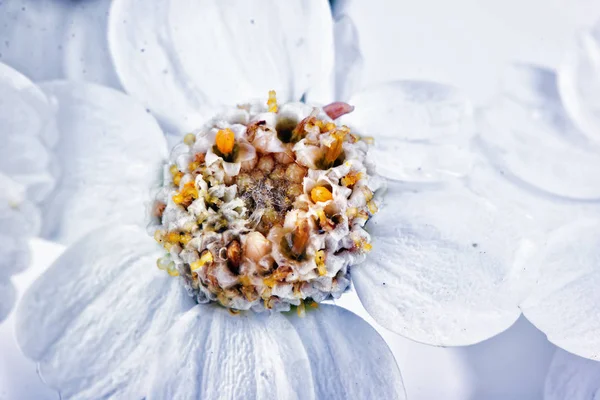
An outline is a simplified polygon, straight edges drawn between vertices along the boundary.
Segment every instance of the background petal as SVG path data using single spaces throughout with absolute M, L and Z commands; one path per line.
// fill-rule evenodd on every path
M 223 308 L 212 305 L 199 305 L 184 315 L 169 332 L 159 348 L 150 379 L 149 399 L 255 399 L 314 399 L 314 388 L 306 352 L 293 326 L 280 313 L 266 314 L 248 313 L 233 317 Z
M 529 249 L 519 226 L 522 218 L 520 214 L 496 205 L 460 186 L 446 186 L 439 188 L 417 187 L 401 190 L 393 186 L 385 198 L 386 203 L 366 226 L 372 236 L 373 249 L 366 262 L 353 268 L 352 273 L 357 293 L 368 312 L 383 326 L 411 339 L 428 344 L 449 346 L 473 344 L 493 336 L 508 328 L 519 316 L 517 288 L 510 277 L 519 270 L 522 259 Z
M 7 278 L 0 277 L 0 322 L 2 322 L 9 314 L 14 304 L 16 297 L 16 290 L 11 281 L 6 279 Z
M 574 126 L 565 112 L 557 91 L 555 75 L 552 71 L 526 65 L 515 65 L 506 74 L 504 93 L 492 104 L 480 112 L 479 128 L 488 158 L 499 168 L 530 185 L 557 196 L 575 199 L 600 199 L 600 185 L 598 185 L 597 173 L 600 169 L 600 146 L 593 143 Z
M 546 380 L 544 395 L 544 400 L 587 400 L 600 398 L 600 362 L 595 361 L 579 357 L 560 349 L 555 352 Z
M 600 248 L 600 219 L 586 219 L 557 229 L 549 238 L 534 261 L 538 265 L 539 273 L 530 296 L 521 305 L 524 315 L 537 327 L 547 335 L 549 340 L 561 348 L 583 357 L 600 360 L 600 318 L 598 311 L 600 304 Z
M 309 309 L 304 317 L 292 316 L 290 320 L 296 329 L 306 349 L 310 361 L 317 399 L 402 399 L 406 398 L 401 374 L 391 351 L 386 343 L 371 325 L 353 313 L 340 307 L 322 304 L 315 310 Z
M 77 399 L 104 398 L 141 398 L 147 375 L 149 352 L 178 315 L 190 307 L 192 301 L 177 280 L 169 277 L 154 266 L 158 247 L 140 228 L 122 226 L 106 228 L 95 231 L 68 248 L 58 259 L 26 292 L 18 308 L 16 331 L 19 344 L 26 356 L 39 362 L 40 373 L 47 384 L 59 391 L 64 398 Z
M 140 0 L 117 0 L 112 3 L 109 25 L 109 45 L 118 75 L 126 91 L 143 102 L 170 130 L 183 131 L 196 128 L 208 115 L 210 106 L 241 103 L 257 97 L 266 97 L 268 90 L 275 89 L 280 102 L 298 100 L 313 86 L 334 85 L 329 80 L 333 79 L 333 25 L 327 1 L 294 0 L 283 3 L 276 1 L 246 1 L 222 2 L 215 0 L 194 1 L 188 0 L 163 0 L 150 3 Z
M 8 64 L 21 71 L 35 81 L 39 81 L 65 78 L 89 81 L 117 88 L 119 84 L 109 54 L 106 34 L 107 26 L 107 17 L 110 0 L 91 0 L 76 2 L 65 0 L 13 0 L 3 2 L 0 17 L 0 36 L 3 40 L 0 52 L 0 61 Z
M 55 151 L 62 173 L 56 189 L 44 204 L 44 235 L 64 243 L 71 242 L 98 226 L 113 223 L 128 223 L 145 225 L 146 215 L 145 207 L 150 200 L 152 186 L 158 183 L 161 172 L 161 165 L 167 155 L 165 139 L 156 121 L 139 105 L 125 95 L 114 90 L 90 84 L 56 82 L 42 85 L 44 91 L 59 104 L 58 120 L 60 139 Z
M 579 33 L 558 71 L 558 86 L 564 106 L 579 128 L 593 139 L 600 142 L 600 20 L 594 26 Z
M 469 139 L 474 133 L 472 126 L 472 108 L 470 103 L 460 91 L 453 87 L 433 82 L 409 81 L 395 81 L 368 88 L 352 96 L 349 103 L 355 106 L 355 110 L 341 118 L 341 123 L 347 124 L 359 134 L 376 138 L 374 146 L 369 153 L 378 166 L 378 172 L 389 179 L 408 181 L 438 181 L 453 176 L 463 176 L 470 170 L 473 163 Z
M 353 94 L 358 92 L 362 85 L 362 76 L 364 60 L 360 48 L 360 39 L 354 22 L 347 14 L 348 1 L 341 0 L 333 2 L 334 33 L 335 43 L 335 100 L 340 101 L 347 101 Z

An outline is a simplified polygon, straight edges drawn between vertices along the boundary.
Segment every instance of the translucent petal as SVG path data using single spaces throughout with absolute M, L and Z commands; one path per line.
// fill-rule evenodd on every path
M 27 243 L 28 237 L 32 233 L 28 231 L 25 217 L 21 214 L 20 210 L 14 208 L 7 204 L 0 195 L 0 280 L 6 280 L 12 275 L 23 270 L 27 267 L 29 260 L 29 249 Z
M 511 277 L 518 271 L 524 257 L 528 256 L 529 243 L 518 228 L 522 218 L 521 214 L 511 209 L 498 206 L 460 186 L 425 187 L 413 185 L 413 188 L 399 189 L 393 186 L 385 198 L 386 203 L 366 226 L 372 236 L 373 249 L 366 262 L 352 269 L 354 283 L 358 294 L 367 311 L 382 325 L 404 336 L 423 343 L 438 345 L 466 345 L 476 343 L 495 335 L 508 328 L 521 315 L 518 307 L 519 291 Z
M 150 3 L 140 0 L 119 0 L 112 3 L 109 24 L 109 45 L 118 75 L 125 89 L 145 104 L 170 130 L 183 131 L 196 128 L 210 113 L 210 106 L 246 102 L 249 98 L 265 97 L 270 89 L 276 90 L 280 101 L 298 100 L 315 85 L 322 85 L 332 74 L 334 53 L 332 20 L 326 1 L 293 0 L 283 3 L 276 1 L 245 1 L 223 2 L 215 0 L 194 1 L 188 0 L 161 0 Z
M 522 304 L 521 308 L 525 316 L 537 327 L 547 335 L 549 340 L 561 348 L 583 357 L 600 360 L 600 316 L 597 312 L 600 306 L 600 245 L 600 218 L 575 222 L 558 229 L 551 234 L 537 257 L 533 260 L 540 271 L 530 295 Z
M 169 332 L 158 349 L 157 355 L 149 382 L 151 382 L 150 399 L 182 398 L 187 399 L 314 399 L 314 390 L 308 358 L 301 341 L 293 326 L 280 313 L 266 314 L 250 313 L 234 317 L 226 310 L 217 306 L 200 305 L 184 315 Z
M 292 316 L 291 320 L 306 348 L 312 369 L 312 374 L 316 389 L 316 399 L 402 399 L 406 397 L 401 375 L 390 349 L 372 326 L 356 315 L 340 307 L 321 304 L 317 310 L 308 309 L 304 317 Z
M 472 167 L 474 157 L 471 153 L 469 138 L 473 135 L 471 106 L 468 100 L 455 88 L 437 83 L 414 81 L 395 81 L 372 87 L 353 96 L 349 102 L 356 108 L 353 112 L 342 117 L 340 122 L 348 125 L 359 135 L 376 138 L 372 153 L 372 157 L 382 175 L 390 179 L 408 181 L 438 181 L 467 174 Z
M 73 241 L 98 226 L 111 223 L 128 223 L 145 225 L 146 213 L 145 207 L 149 200 L 152 186 L 158 183 L 162 164 L 167 154 L 165 139 L 156 121 L 139 105 L 130 98 L 114 90 L 90 84 L 56 82 L 43 85 L 43 89 L 59 103 L 58 121 L 60 133 L 60 140 L 56 150 L 62 174 L 56 190 L 44 205 L 44 232 L 46 236 L 65 243 Z
M 598 142 L 600 141 L 600 20 L 590 29 L 581 32 L 558 70 L 558 86 L 563 103 L 569 114 L 582 131 Z
M 544 400 L 594 400 L 600 398 L 600 362 L 582 358 L 562 350 L 558 349 L 555 353 L 546 378 L 544 393 Z
M 600 145 L 593 143 L 575 128 L 563 108 L 557 91 L 555 76 L 551 71 L 525 65 L 516 65 L 509 70 L 505 84 L 505 92 L 491 105 L 480 112 L 479 127 L 488 157 L 499 168 L 505 170 L 519 179 L 544 191 L 561 197 L 577 199 L 600 199 L 600 187 L 597 173 L 600 169 Z
M 103 398 L 144 398 L 150 353 L 177 317 L 193 305 L 177 280 L 169 277 L 154 266 L 156 257 L 156 244 L 139 228 L 121 226 L 100 229 L 83 238 L 68 249 L 58 259 L 26 292 L 17 311 L 16 332 L 18 342 L 25 355 L 39 363 L 40 374 L 48 385 L 57 389 L 63 398 L 78 399 Z

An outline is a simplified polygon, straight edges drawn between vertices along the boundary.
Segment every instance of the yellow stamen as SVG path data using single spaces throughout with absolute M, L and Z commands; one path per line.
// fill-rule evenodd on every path
M 168 274 L 172 277 L 180 276 L 179 275 L 179 271 L 177 269 L 173 268 L 168 268 L 170 269 L 167 269 Z
M 184 175 L 182 172 L 177 172 L 173 177 L 173 182 L 175 186 L 179 186 L 180 184 L 180 182 Z
M 343 150 L 343 143 L 345 138 L 349 131 L 345 129 L 339 129 L 331 134 L 333 138 L 333 142 L 326 148 L 323 163 L 324 168 L 330 168 L 339 157 Z
M 363 176 L 364 175 L 360 172 L 352 171 L 351 172 L 342 178 L 341 181 L 342 185 L 348 187 L 352 188 Z
M 216 137 L 216 145 L 219 151 L 224 155 L 229 155 L 233 150 L 235 143 L 235 134 L 231 129 L 227 128 L 218 131 Z
M 358 216 L 358 208 L 356 207 L 349 207 L 346 211 L 346 215 L 350 218 L 354 218 L 357 214 Z
M 267 104 L 269 108 L 268 107 L 268 112 L 274 112 L 274 113 L 278 112 L 278 108 L 275 90 L 270 90 L 268 99 Z
M 191 234 L 187 233 L 185 233 L 180 235 L 180 241 L 184 246 L 188 244 L 192 239 L 193 238 Z
M 324 276 L 327 272 L 326 266 L 325 264 L 326 256 L 324 250 L 318 250 L 315 254 L 315 261 L 319 275 L 320 276 Z
M 311 191 L 311 197 L 312 201 L 316 203 L 319 202 L 325 202 L 331 200 L 332 200 L 333 197 L 331 191 L 329 191 L 326 187 L 322 186 L 315 186 Z
M 326 132 L 333 131 L 336 127 L 335 123 L 331 122 L 327 122 L 323 127 L 323 132 Z
M 172 176 L 173 174 L 173 176 L 179 172 L 178 167 L 175 165 L 171 165 L 169 168 L 169 170 L 171 174 Z
M 368 209 L 371 214 L 374 214 L 378 212 L 378 208 L 374 201 L 369 201 L 367 204 Z
M 183 141 L 186 145 L 190 146 L 195 143 L 196 139 L 196 136 L 192 133 L 190 133 L 185 135 Z
M 198 260 L 191 263 L 190 266 L 191 271 L 196 271 L 202 268 L 204 265 L 212 263 L 214 259 L 211 252 L 207 250 L 204 250 Z
M 306 248 L 309 237 L 310 232 L 310 228 L 307 219 L 303 219 L 299 221 L 291 234 L 291 250 L 293 254 L 299 257 L 303 254 Z
M 154 238 L 158 243 L 162 243 L 164 236 L 164 231 L 160 230 L 156 230 L 154 234 Z
M 193 161 L 189 163 L 188 166 L 189 171 L 192 172 L 199 168 L 200 164 L 197 162 L 195 161 Z
M 178 193 L 174 195 L 173 196 L 172 198 L 175 204 L 182 204 L 185 200 L 184 194 Z

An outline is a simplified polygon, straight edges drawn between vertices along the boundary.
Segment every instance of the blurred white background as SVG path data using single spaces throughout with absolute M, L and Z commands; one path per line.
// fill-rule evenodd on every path
M 600 2 L 596 0 L 506 0 L 502 1 L 480 0 L 422 0 L 418 1 L 396 0 L 356 0 L 338 2 L 356 20 L 365 59 L 364 78 L 365 84 L 394 79 L 416 79 L 435 80 L 462 87 L 478 104 L 486 101 L 497 89 L 499 78 L 504 67 L 514 61 L 530 62 L 553 68 L 557 67 L 578 28 L 589 25 L 600 16 Z M 544 336 L 521 318 L 512 328 L 497 337 L 475 346 L 449 349 L 431 347 L 411 342 L 383 329 L 378 328 L 390 345 L 402 370 L 409 399 L 541 399 L 545 374 L 554 349 Z M 0 399 L 53 399 L 58 397 L 39 383 L 34 366 L 20 357 L 13 338 L 11 317 L 0 329 Z M 34 241 L 35 267 L 15 279 L 21 290 L 46 267 L 57 253 L 56 249 L 39 241 Z M 349 308 L 370 321 L 354 295 L 348 295 L 339 304 Z

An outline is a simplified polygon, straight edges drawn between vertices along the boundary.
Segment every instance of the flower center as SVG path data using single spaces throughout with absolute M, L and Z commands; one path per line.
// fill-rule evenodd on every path
M 275 92 L 271 90 L 267 103 L 242 105 L 215 118 L 202 128 L 185 136 L 182 144 L 175 147 L 165 170 L 163 186 L 157 194 L 153 211 L 154 236 L 167 252 L 157 262 L 157 266 L 172 276 L 181 276 L 188 291 L 199 303 L 216 302 L 233 310 L 267 310 L 288 311 L 292 305 L 303 311 L 304 306 L 339 297 L 349 287 L 351 267 L 363 261 L 371 247 L 369 234 L 364 229 L 365 222 L 378 210 L 374 195 L 380 181 L 365 161 L 368 144 L 346 126 L 338 126 L 329 118 L 327 108 L 311 108 L 301 103 L 277 104 Z M 344 103 L 336 103 L 328 108 L 335 117 L 353 109 Z

